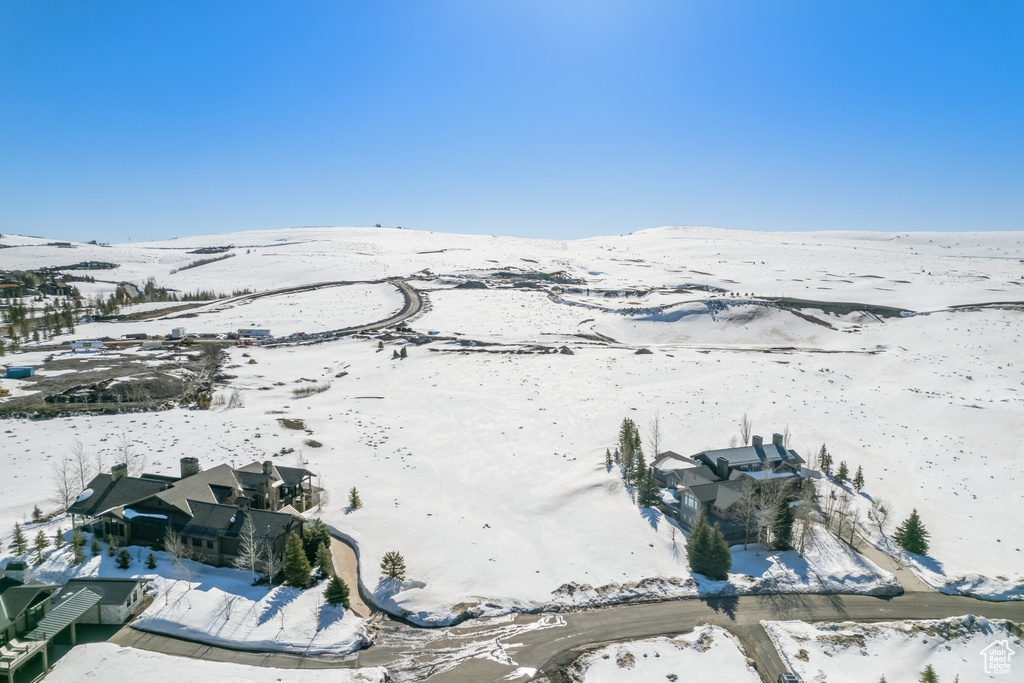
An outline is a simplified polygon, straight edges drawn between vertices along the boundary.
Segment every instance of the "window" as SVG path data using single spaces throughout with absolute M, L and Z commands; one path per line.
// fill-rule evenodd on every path
M 692 509 L 698 509 L 698 502 L 696 498 L 689 492 L 683 492 L 681 498 L 683 505 Z
M 209 550 L 214 548 L 214 541 L 208 539 L 206 542 L 206 546 Z
M 201 547 L 202 545 L 202 539 L 196 537 L 192 537 L 191 540 L 192 545 L 197 547 Z

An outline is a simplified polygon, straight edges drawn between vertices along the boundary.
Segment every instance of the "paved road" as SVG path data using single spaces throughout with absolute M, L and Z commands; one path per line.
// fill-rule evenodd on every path
M 1024 621 L 1024 602 L 989 602 L 931 592 L 907 594 L 891 598 L 799 594 L 686 600 L 613 607 L 568 614 L 520 615 L 512 619 L 480 620 L 445 629 L 417 629 L 389 620 L 382 621 L 375 646 L 345 657 L 314 657 L 229 650 L 123 628 L 111 642 L 194 658 L 288 668 L 342 668 L 386 665 L 397 683 L 428 680 L 434 683 L 478 683 L 501 680 L 518 667 L 532 667 L 555 683 L 559 671 L 586 651 L 609 643 L 686 632 L 703 623 L 718 624 L 736 633 L 762 668 L 762 675 L 771 680 L 781 672 L 782 662 L 764 648 L 759 625 L 760 619 L 820 621 L 841 620 L 868 621 L 941 618 L 969 614 Z

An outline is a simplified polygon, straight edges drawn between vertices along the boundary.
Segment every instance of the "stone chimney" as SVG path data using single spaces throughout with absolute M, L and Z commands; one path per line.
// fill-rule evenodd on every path
M 718 457 L 716 464 L 717 475 L 723 480 L 728 479 L 729 475 L 729 467 L 728 460 L 723 457 Z
M 200 470 L 199 467 L 199 460 L 195 457 L 182 457 L 180 460 L 180 477 L 183 479 L 198 474 Z
M 250 499 L 245 496 L 239 496 L 235 498 L 235 502 L 237 509 L 241 511 L 245 511 L 249 510 L 250 506 Z
M 8 562 L 3 574 L 4 577 L 21 583 L 25 582 L 27 571 L 26 563 L 19 561 L 13 560 Z
M 757 448 L 761 448 L 763 445 L 763 438 L 759 435 L 752 435 L 752 443 L 751 445 Z
M 274 467 L 272 461 L 267 460 L 262 463 L 262 471 L 264 475 L 272 475 Z
M 772 437 L 772 443 L 777 446 L 784 447 L 783 440 L 783 436 L 775 432 Z
M 127 464 L 121 463 L 112 466 L 111 471 L 111 481 L 115 481 L 127 475 Z

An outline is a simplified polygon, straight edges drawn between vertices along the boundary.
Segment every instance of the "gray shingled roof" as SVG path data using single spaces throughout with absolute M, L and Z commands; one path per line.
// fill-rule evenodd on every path
M 140 578 L 76 578 L 68 581 L 59 591 L 56 595 L 58 600 L 65 599 L 79 590 L 85 588 L 99 596 L 101 605 L 122 605 L 127 601 L 133 590 L 140 585 L 145 584 L 147 580 Z
M 672 471 L 666 474 L 666 480 L 677 482 L 677 486 L 695 486 L 715 482 L 720 479 L 713 470 L 705 466 Z
M 187 514 L 193 514 L 188 501 L 195 501 L 216 504 L 220 502 L 220 498 L 214 491 L 222 491 L 224 487 L 234 489 L 239 486 L 234 473 L 229 465 L 223 464 L 181 480 L 168 489 L 157 494 L 157 498 Z
M 785 462 L 804 462 L 796 453 L 789 451 L 780 445 L 769 443 L 762 446 L 749 446 L 705 451 L 703 454 L 714 464 L 720 457 L 726 460 L 730 467 L 740 467 L 752 465 Z
M 294 518 L 286 513 L 252 509 L 244 512 L 235 506 L 210 504 L 196 501 L 189 501 L 194 515 L 181 531 L 182 535 L 208 538 L 225 537 L 237 537 L 247 516 L 251 516 L 257 533 L 262 536 L 268 534 L 272 537 L 276 537 L 288 528 Z
M 101 513 L 112 508 L 128 505 L 153 495 L 167 488 L 170 484 L 165 482 L 140 478 L 123 476 L 113 481 L 110 473 L 102 473 L 95 476 L 89 484 L 87 488 L 94 491 L 89 497 L 75 503 L 68 508 L 68 513 L 91 516 Z
M 747 482 L 733 480 L 719 484 L 717 496 L 714 504 L 719 509 L 725 511 L 741 499 Z
M 28 608 L 38 601 L 39 596 L 48 594 L 56 587 L 39 584 L 27 584 L 23 585 L 10 579 L 5 578 L 0 585 L 0 629 L 6 628 L 14 621 Z
M 703 503 L 707 503 L 714 502 L 718 496 L 719 482 L 696 485 L 687 487 L 697 500 Z

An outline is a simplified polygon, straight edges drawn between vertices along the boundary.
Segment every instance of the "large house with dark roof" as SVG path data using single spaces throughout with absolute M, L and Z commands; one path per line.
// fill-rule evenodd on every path
M 201 471 L 196 457 L 181 458 L 181 477 L 144 474 L 138 477 L 127 476 L 125 464 L 115 465 L 109 473 L 98 474 L 67 510 L 75 522 L 104 537 L 112 535 L 116 543 L 161 547 L 168 528 L 177 533 L 190 545 L 195 559 L 217 566 L 231 565 L 238 555 L 239 535 L 244 524 L 251 519 L 258 537 L 272 546 L 276 555 L 283 556 L 285 541 L 290 532 L 300 533 L 304 519 L 299 514 L 318 504 L 320 489 L 313 485 L 313 473 L 305 469 L 274 465 L 272 461 L 256 462 L 238 469 L 225 464 Z
M 667 490 L 662 497 L 665 510 L 677 519 L 682 527 L 690 531 L 703 511 L 711 525 L 717 523 L 728 541 L 740 541 L 746 532 L 739 518 L 737 504 L 742 500 L 746 491 L 757 489 L 769 481 L 797 481 L 806 476 L 805 461 L 794 451 L 787 449 L 780 434 L 774 434 L 771 444 L 764 444 L 761 436 L 753 436 L 750 446 L 705 451 L 686 458 L 670 452 L 660 454 L 653 465 L 655 477 Z

